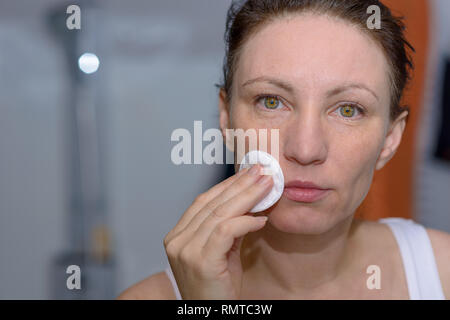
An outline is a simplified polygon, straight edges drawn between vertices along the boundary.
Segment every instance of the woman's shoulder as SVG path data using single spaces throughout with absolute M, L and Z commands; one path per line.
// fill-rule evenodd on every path
M 119 300 L 176 300 L 176 297 L 172 287 L 172 285 L 165 271 L 162 271 L 149 276 L 133 285 L 122 292 L 116 299 Z
M 430 228 L 426 228 L 433 250 L 435 257 L 439 275 L 443 289 L 445 297 L 450 300 L 450 233 L 445 232 L 440 230 Z
M 435 229 L 431 228 L 428 228 L 424 226 L 431 244 L 436 263 L 442 287 L 446 298 L 450 300 L 450 233 Z M 389 230 L 385 224 L 377 221 L 373 221 L 364 224 L 367 226 L 371 226 L 379 234 L 385 234 L 386 236 L 386 231 Z M 400 219 L 403 221 L 408 222 L 415 222 L 414 220 L 406 219 Z M 389 238 L 393 238 L 390 235 Z

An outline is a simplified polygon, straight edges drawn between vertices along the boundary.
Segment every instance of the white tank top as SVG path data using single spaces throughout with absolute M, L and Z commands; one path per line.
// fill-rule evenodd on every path
M 395 237 L 399 247 L 405 271 L 410 300 L 444 300 L 445 298 L 440 280 L 433 250 L 426 229 L 421 225 L 412 220 L 398 217 L 387 218 L 379 219 L 378 222 L 387 224 L 391 229 Z M 172 284 L 177 300 L 182 300 L 177 284 L 169 263 L 165 270 Z

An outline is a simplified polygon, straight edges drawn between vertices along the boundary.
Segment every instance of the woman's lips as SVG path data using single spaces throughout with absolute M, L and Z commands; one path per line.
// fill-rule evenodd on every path
M 290 187 L 284 189 L 283 194 L 284 195 L 289 199 L 293 201 L 302 202 L 308 202 L 308 203 L 316 201 L 322 198 L 327 194 L 329 190 L 316 189 L 306 188 L 302 188 Z
M 309 203 L 320 200 L 327 195 L 330 189 L 325 189 L 318 186 L 311 182 L 305 182 L 297 180 L 286 183 L 283 194 L 289 199 L 293 201 L 300 202 L 305 202 Z

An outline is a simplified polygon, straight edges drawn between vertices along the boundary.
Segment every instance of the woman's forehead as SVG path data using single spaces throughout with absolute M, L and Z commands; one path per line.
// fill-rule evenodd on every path
M 388 64 L 381 48 L 361 30 L 344 22 L 324 16 L 310 15 L 298 15 L 291 18 L 280 18 L 266 25 L 250 37 L 244 45 L 240 54 L 234 80 L 238 86 L 258 77 L 272 77 L 284 79 L 297 88 L 310 86 L 316 88 L 333 86 L 342 82 L 361 83 L 381 94 L 386 90 L 389 95 L 388 70 Z

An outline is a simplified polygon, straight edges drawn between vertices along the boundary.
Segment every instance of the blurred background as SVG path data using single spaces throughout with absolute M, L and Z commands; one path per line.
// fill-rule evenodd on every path
M 163 238 L 198 194 L 229 175 L 229 165 L 174 165 L 170 158 L 172 147 L 171 134 L 177 127 L 193 131 L 194 120 L 202 120 L 203 129 L 218 128 L 217 88 L 213 85 L 220 82 L 224 49 L 223 36 L 229 0 L 134 0 L 124 1 L 0 0 L 0 299 L 112 299 L 129 286 L 166 267 L 167 261 L 163 245 Z M 374 180 L 374 185 L 358 213 L 369 219 L 391 216 L 409 217 L 429 227 L 450 232 L 450 20 L 450 1 L 444 0 L 384 1 L 407 19 L 408 36 L 417 51 L 416 76 L 405 98 L 413 112 L 398 155 Z M 81 270 L 81 290 L 69 290 L 66 285 L 69 265 L 78 265 Z M 81 8 L 80 29 L 68 29 L 67 20 L 76 11 L 66 11 L 71 4 Z

